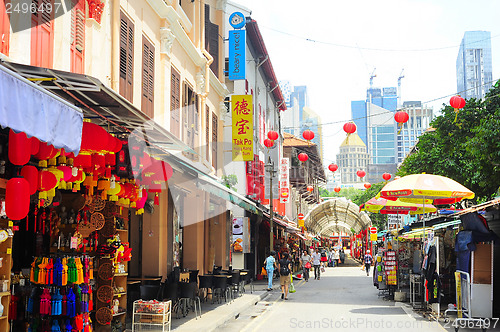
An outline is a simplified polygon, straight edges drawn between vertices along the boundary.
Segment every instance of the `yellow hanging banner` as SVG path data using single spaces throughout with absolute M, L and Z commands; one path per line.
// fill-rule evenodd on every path
M 233 161 L 251 161 L 254 159 L 253 148 L 253 104 L 252 95 L 233 95 L 231 98 L 232 126 L 232 157 Z

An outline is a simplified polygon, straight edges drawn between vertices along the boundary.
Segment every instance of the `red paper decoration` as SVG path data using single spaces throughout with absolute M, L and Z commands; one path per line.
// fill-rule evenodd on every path
M 270 131 L 267 133 L 267 137 L 271 140 L 273 141 L 277 140 L 279 135 L 278 134 L 276 131 Z
M 57 184 L 57 178 L 52 172 L 48 171 L 41 171 L 39 173 L 38 190 L 44 192 L 42 191 L 47 191 L 54 188 Z
M 409 116 L 407 112 L 403 111 L 399 111 L 395 113 L 394 117 L 395 121 L 401 124 L 405 123 L 409 120 Z
M 55 148 L 51 145 L 49 145 L 45 142 L 40 142 L 39 145 L 38 153 L 34 155 L 35 158 L 39 160 L 45 160 L 50 158 L 54 153 Z
M 361 178 L 365 176 L 366 174 L 366 172 L 362 170 L 358 170 L 356 174 L 357 174 L 357 176 Z
M 30 188 L 29 192 L 31 196 L 32 195 L 37 191 L 39 178 L 38 169 L 35 167 L 30 165 L 26 165 L 21 169 L 21 173 L 20 173 L 23 178 L 28 181 Z
M 371 187 L 371 184 L 369 183 L 365 183 L 364 186 L 367 190 L 368 189 Z
M 303 137 L 304 139 L 309 141 L 310 140 L 314 139 L 315 135 L 313 131 L 309 130 L 305 130 L 303 133 Z
M 313 186 L 309 186 L 311 185 L 307 186 L 307 188 L 306 188 L 308 192 L 312 192 L 314 190 Z
M 265 139 L 264 141 L 264 145 L 268 148 L 270 148 L 274 145 L 274 141 L 270 139 Z
M 298 154 L 298 159 L 302 162 L 304 162 L 308 160 L 308 155 L 305 153 L 302 153 Z
M 334 171 L 338 170 L 338 165 L 332 163 L 332 164 L 329 165 L 328 168 L 331 172 L 336 172 Z
M 31 141 L 23 131 L 17 134 L 11 129 L 9 132 L 9 142 L 8 155 L 9 159 L 12 164 L 20 166 L 20 165 L 24 165 L 29 162 L 31 155 Z
M 391 174 L 387 173 L 383 173 L 382 178 L 383 176 L 383 179 L 387 181 L 391 179 Z
M 6 189 L 5 204 L 6 214 L 9 219 L 14 220 L 20 220 L 24 218 L 28 215 L 30 203 L 30 185 L 26 179 L 20 178 L 12 178 L 7 182 Z
M 349 122 L 344 124 L 343 129 L 347 134 L 351 134 L 355 132 L 356 130 L 356 126 L 353 122 Z
M 452 96 L 450 99 L 450 105 L 455 109 L 460 109 L 464 107 L 466 103 L 465 99 L 457 95 L 456 96 Z
M 36 155 L 39 151 L 40 146 L 40 142 L 36 137 L 32 137 L 30 138 L 31 144 L 31 155 Z
M 111 140 L 112 149 L 116 148 L 115 147 L 116 141 L 114 141 L 112 136 L 106 132 L 107 131 L 100 126 L 90 122 L 83 122 L 82 132 L 81 149 L 79 149 L 83 152 L 89 152 L 96 153 L 104 151 L 109 151 L 109 144 Z
M 341 188 L 339 187 L 335 187 L 334 190 L 336 193 L 340 192 L 341 190 Z

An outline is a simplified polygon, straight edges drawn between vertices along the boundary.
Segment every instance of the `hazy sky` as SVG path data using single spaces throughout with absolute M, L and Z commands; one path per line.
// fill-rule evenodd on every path
M 376 67 L 374 82 L 375 87 L 397 86 L 397 80 L 404 67 L 404 77 L 402 81 L 402 100 L 418 100 L 429 103 L 437 114 L 443 103 L 448 103 L 450 95 L 456 93 L 456 60 L 461 40 L 465 31 L 484 30 L 491 32 L 493 80 L 500 79 L 500 0 L 307 0 L 233 0 L 233 2 L 243 5 L 252 11 L 251 17 L 257 21 L 265 42 L 278 80 L 290 80 L 292 85 L 304 85 L 308 87 L 310 107 L 322 117 L 325 149 L 325 164 L 333 161 L 345 134 L 342 130 L 343 121 L 350 119 L 350 101 L 365 99 L 370 75 Z

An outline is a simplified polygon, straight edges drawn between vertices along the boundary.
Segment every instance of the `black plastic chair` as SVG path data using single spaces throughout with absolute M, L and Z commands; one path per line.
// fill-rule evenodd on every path
M 253 280 L 252 275 L 250 270 L 241 270 L 241 272 L 245 272 L 247 273 L 241 276 L 240 274 L 241 282 L 242 285 L 241 289 L 243 293 L 247 291 L 246 290 L 245 285 L 249 284 L 250 286 L 250 292 L 253 293 L 254 289 Z
M 163 288 L 162 300 L 171 300 L 172 306 L 172 312 L 174 312 L 178 314 L 179 308 L 179 283 L 166 283 L 168 282 L 164 283 Z
M 214 266 L 213 273 L 215 275 L 219 275 L 222 269 L 222 266 Z
M 190 283 L 179 283 L 180 287 L 179 305 L 182 313 L 184 317 L 187 315 L 189 307 L 194 306 L 194 310 L 196 319 L 198 318 L 198 312 L 199 310 L 199 315 L 201 318 L 201 303 L 200 298 L 196 294 L 196 290 L 197 284 L 196 282 Z
M 213 283 L 213 293 L 212 302 L 214 301 L 214 297 L 217 297 L 218 303 L 221 303 L 221 297 L 224 297 L 225 302 L 227 302 L 228 288 L 228 278 L 225 276 L 214 276 Z
M 213 290 L 214 276 L 212 275 L 206 275 L 204 276 L 198 276 L 199 280 L 199 291 L 204 290 L 204 292 L 203 301 L 206 302 L 208 298 L 209 292 L 210 289 L 210 294 L 212 294 L 212 299 L 213 297 Z
M 155 300 L 159 299 L 160 295 L 160 289 L 161 289 L 160 285 L 141 285 L 140 288 L 140 298 L 143 300 Z
M 198 278 L 199 270 L 190 270 L 189 273 L 189 280 L 190 284 L 191 282 L 195 282 L 196 284 Z
M 233 270 L 231 274 L 231 288 L 232 286 L 231 292 L 234 294 L 235 291 L 237 296 L 240 295 L 240 271 L 238 270 Z M 234 296 L 233 297 L 234 299 Z
M 145 280 L 143 281 L 143 285 L 160 285 L 163 277 L 161 276 L 143 276 L 146 278 L 154 278 L 159 280 Z

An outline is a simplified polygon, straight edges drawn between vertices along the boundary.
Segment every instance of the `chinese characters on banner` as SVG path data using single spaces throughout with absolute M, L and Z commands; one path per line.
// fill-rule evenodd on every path
M 252 161 L 254 157 L 253 152 L 253 106 L 252 95 L 233 95 L 231 99 L 232 123 L 232 151 L 233 161 Z
M 289 200 L 289 158 L 281 158 L 279 166 L 279 177 L 280 203 L 287 203 Z

